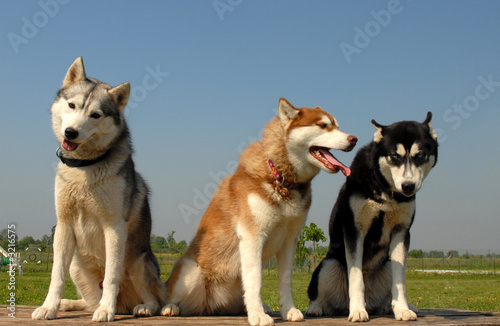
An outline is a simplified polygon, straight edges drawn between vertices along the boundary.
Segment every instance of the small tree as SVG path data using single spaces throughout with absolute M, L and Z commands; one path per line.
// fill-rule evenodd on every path
M 176 243 L 172 246 L 170 248 L 171 253 L 176 254 L 181 254 L 186 250 L 187 246 L 187 244 L 185 240 L 181 240 L 180 242 Z
M 323 230 L 320 228 L 318 228 L 316 224 L 311 222 L 309 225 L 304 227 L 305 237 L 304 236 L 305 241 L 312 241 L 313 243 L 313 256 L 314 266 L 312 267 L 316 268 L 316 243 L 321 241 L 322 242 L 328 241 L 324 234 Z
M 167 235 L 166 242 L 168 248 L 174 248 L 176 244 L 176 242 L 174 236 L 174 235 L 176 231 L 173 230 Z
M 310 252 L 305 246 L 305 241 L 306 243 L 305 237 L 306 227 L 304 227 L 299 235 L 296 247 L 296 256 L 298 259 L 301 269 L 301 271 L 303 271 L 304 261 L 306 259 L 304 259 L 306 255 L 310 254 Z
M 7 248 L 9 243 L 8 238 L 8 229 L 6 228 L 0 231 L 0 246 L 4 248 Z M 17 242 L 17 237 L 16 240 Z
M 50 243 L 51 244 L 55 243 L 54 242 L 54 237 L 56 226 L 57 225 L 54 225 L 51 230 Z
M 166 240 L 164 237 L 155 235 L 156 234 L 151 234 L 150 239 L 151 248 L 154 250 L 156 250 L 163 249 L 167 247 Z
M 19 249 L 17 250 L 23 250 L 31 245 L 36 245 L 36 240 L 31 236 L 26 236 L 19 240 L 17 245 Z

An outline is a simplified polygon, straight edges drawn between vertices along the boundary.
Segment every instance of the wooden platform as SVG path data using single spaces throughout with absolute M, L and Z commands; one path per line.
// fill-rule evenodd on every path
M 449 309 L 444 310 L 440 309 L 424 309 L 419 312 L 418 320 L 414 322 L 399 322 L 394 320 L 393 316 L 372 316 L 367 326 L 374 325 L 448 325 L 500 325 L 500 313 L 477 312 Z M 236 317 L 226 317 L 222 316 L 210 317 L 164 317 L 160 316 L 145 318 L 136 318 L 132 316 L 121 315 L 116 316 L 114 324 L 125 325 L 248 325 L 246 316 Z M 14 323 L 24 325 L 81 325 L 88 324 L 97 325 L 91 321 L 92 314 L 83 312 L 59 312 L 57 319 L 49 321 L 35 321 L 31 319 L 31 314 L 36 307 L 28 306 L 16 306 L 15 319 L 8 316 L 9 311 L 7 306 L 3 305 L 0 308 L 0 325 L 10 325 Z M 273 316 L 276 324 L 287 325 L 348 325 L 352 326 L 354 324 L 348 322 L 346 317 L 324 318 L 306 318 L 306 322 L 295 323 L 282 321 L 278 313 L 274 313 Z

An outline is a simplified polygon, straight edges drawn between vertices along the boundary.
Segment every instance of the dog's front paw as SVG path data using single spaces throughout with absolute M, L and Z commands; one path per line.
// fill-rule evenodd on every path
M 301 311 L 295 308 L 293 308 L 286 312 L 286 320 L 289 321 L 294 322 L 303 321 L 304 319 L 304 317 Z M 283 313 L 282 316 L 283 317 L 284 317 Z
M 321 307 L 315 304 L 311 303 L 305 312 L 306 316 L 314 317 L 318 317 L 323 316 L 323 312 Z
M 156 311 L 147 305 L 145 304 L 140 304 L 136 306 L 135 306 L 133 310 L 133 315 L 137 317 L 149 317 L 154 315 Z
M 395 307 L 394 311 L 394 315 L 396 320 L 405 321 L 410 321 L 417 320 L 417 316 L 416 313 L 411 310 L 407 309 L 396 309 Z
M 348 319 L 351 322 L 365 322 L 369 320 L 369 317 L 367 311 L 364 309 L 358 309 L 360 310 L 355 310 L 350 312 Z
M 57 308 L 47 308 L 42 306 L 42 307 L 37 308 L 32 314 L 32 319 L 35 320 L 50 320 L 55 318 L 57 314 Z
M 109 322 L 113 321 L 115 316 L 115 312 L 111 309 L 107 307 L 104 307 L 100 306 L 94 313 L 92 320 L 94 322 Z
M 248 314 L 248 320 L 250 325 L 255 326 L 269 326 L 274 325 L 274 320 L 268 315 L 264 313 L 259 313 L 255 314 Z
M 164 306 L 161 311 L 161 315 L 166 316 L 177 316 L 180 314 L 180 310 L 178 306 L 174 304 L 168 304 Z

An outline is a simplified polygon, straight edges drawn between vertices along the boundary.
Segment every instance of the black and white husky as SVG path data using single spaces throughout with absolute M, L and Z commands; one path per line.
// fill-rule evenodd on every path
M 373 141 L 359 150 L 353 161 L 350 175 L 341 189 L 336 203 L 331 214 L 329 229 L 330 243 L 327 255 L 314 271 L 308 290 L 310 301 L 306 314 L 310 316 L 349 315 L 349 321 L 356 322 L 369 320 L 368 311 L 372 314 L 387 314 L 392 311 L 397 320 L 416 320 L 417 309 L 407 303 L 405 284 L 405 267 L 410 238 L 409 230 L 415 217 L 415 194 L 420 188 L 424 179 L 437 161 L 437 136 L 431 125 L 432 114 L 429 112 L 424 122 L 402 121 L 387 126 L 383 126 L 372 120 L 376 130 Z
M 32 313 L 32 319 L 55 319 L 58 310 L 85 310 L 94 312 L 93 321 L 112 321 L 116 313 L 146 316 L 157 314 L 165 299 L 165 289 L 159 275 L 159 266 L 150 246 L 151 218 L 148 200 L 148 189 L 143 179 L 135 170 L 132 158 L 131 140 L 123 112 L 130 94 L 130 84 L 126 83 L 113 87 L 86 76 L 82 58 L 77 58 L 69 68 L 62 85 L 51 107 L 53 129 L 60 146 L 57 152 L 61 161 L 58 166 L 55 184 L 57 223 L 54 238 L 54 262 L 49 290 L 44 304 Z M 61 300 L 68 271 L 81 296 L 82 300 Z

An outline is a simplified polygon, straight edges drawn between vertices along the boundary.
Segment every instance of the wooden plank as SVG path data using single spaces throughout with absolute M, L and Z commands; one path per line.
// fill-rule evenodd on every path
M 418 320 L 410 323 L 411 326 L 430 325 L 463 326 L 462 325 L 480 326 L 487 325 L 500 325 L 500 313 L 480 312 L 475 312 L 451 309 L 425 309 L 420 310 Z M 248 325 L 246 316 L 235 316 L 183 317 L 167 317 L 159 316 L 144 318 L 137 318 L 127 315 L 118 315 L 115 319 L 115 324 L 126 325 Z M 0 325 L 10 325 L 15 323 L 25 325 L 84 325 L 89 324 L 97 325 L 91 321 L 92 314 L 85 312 L 59 312 L 57 319 L 49 321 L 35 321 L 31 319 L 31 314 L 36 307 L 28 306 L 15 306 L 15 318 L 9 317 L 9 313 L 8 306 L 2 305 L 0 308 Z M 354 324 L 348 322 L 345 316 L 330 318 L 323 317 L 317 318 L 306 318 L 305 322 L 299 323 L 283 322 L 276 311 L 273 315 L 276 324 L 287 325 L 299 325 L 303 326 L 310 325 L 348 325 L 352 326 Z M 395 321 L 393 316 L 372 316 L 368 325 L 406 325 L 407 323 Z

